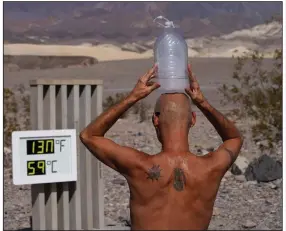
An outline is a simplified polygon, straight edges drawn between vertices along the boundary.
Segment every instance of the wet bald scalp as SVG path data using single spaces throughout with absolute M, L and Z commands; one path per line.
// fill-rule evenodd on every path
M 155 106 L 154 111 L 155 112 L 160 113 L 159 117 L 160 123 L 162 126 L 166 126 L 173 129 L 185 127 L 188 128 L 191 122 L 191 111 L 192 113 L 190 99 L 185 94 L 181 93 L 175 93 L 169 94 L 171 93 L 167 94 L 162 94 L 158 99 Z

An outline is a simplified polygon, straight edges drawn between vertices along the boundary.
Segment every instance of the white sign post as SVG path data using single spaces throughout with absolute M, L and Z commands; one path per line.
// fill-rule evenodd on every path
M 62 130 L 48 130 L 26 131 L 16 131 L 12 133 L 12 151 L 13 173 L 13 182 L 15 185 L 36 184 L 77 181 L 77 156 L 76 133 L 76 129 L 64 129 Z

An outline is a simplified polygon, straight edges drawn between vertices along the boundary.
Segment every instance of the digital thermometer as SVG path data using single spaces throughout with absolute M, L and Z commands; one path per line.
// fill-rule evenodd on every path
M 48 130 L 26 131 L 16 131 L 12 133 L 12 151 L 13 173 L 13 183 L 16 185 L 31 184 L 50 183 L 74 181 L 77 181 L 77 148 L 76 129 L 64 129 L 62 130 Z

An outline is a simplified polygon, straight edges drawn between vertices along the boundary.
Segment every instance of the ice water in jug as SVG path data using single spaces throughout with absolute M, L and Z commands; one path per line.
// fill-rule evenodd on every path
M 157 39 L 154 46 L 154 56 L 155 62 L 158 66 L 157 81 L 161 86 L 158 90 L 168 93 L 182 92 L 185 93 L 185 88 L 187 88 L 189 84 L 188 74 L 187 70 L 188 60 L 188 48 L 186 43 L 183 37 L 177 32 L 173 22 L 161 16 L 160 16 L 156 18 L 155 17 L 154 22 L 159 19 L 165 20 L 165 24 L 157 23 L 164 28 L 163 29 L 162 33 Z

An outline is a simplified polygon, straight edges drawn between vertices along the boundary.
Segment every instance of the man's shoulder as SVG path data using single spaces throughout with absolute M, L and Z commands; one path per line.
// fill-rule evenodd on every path
M 216 173 L 220 176 L 223 174 L 225 174 L 226 170 L 225 164 L 224 163 L 223 165 L 221 160 L 224 156 L 225 155 L 218 150 L 214 150 L 204 155 L 201 155 L 199 159 L 200 159 L 203 165 L 205 165 L 206 171 L 212 174 L 216 174 Z
M 132 161 L 134 164 L 133 168 L 135 166 L 141 168 L 146 167 L 144 166 L 149 166 L 153 161 L 155 155 L 152 155 L 147 153 L 133 148 L 129 148 L 129 151 L 134 153 L 134 155 L 132 155 Z M 130 167 L 132 167 L 131 165 Z
M 162 153 L 153 154 L 149 154 L 141 151 L 137 151 L 139 155 L 137 157 L 135 161 L 137 168 L 133 170 L 138 171 L 143 171 L 145 172 L 153 168 L 160 168 L 163 164 L 164 166 L 164 157 L 160 154 Z

